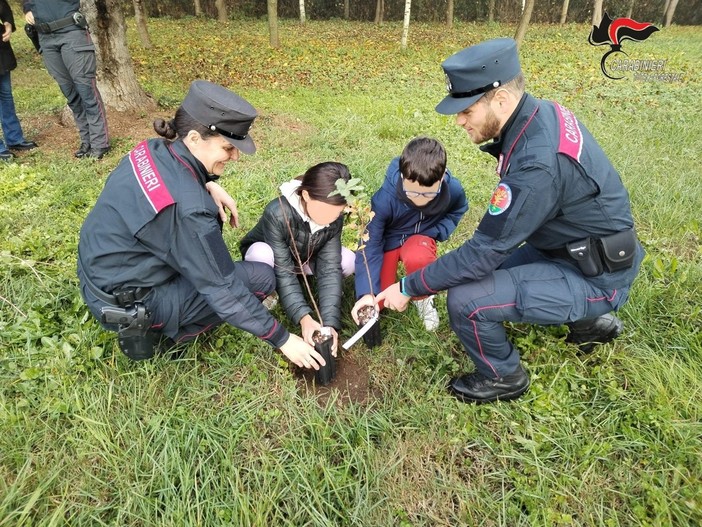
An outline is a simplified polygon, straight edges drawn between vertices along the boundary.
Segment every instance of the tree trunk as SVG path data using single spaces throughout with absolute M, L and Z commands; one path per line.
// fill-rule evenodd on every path
M 529 24 L 533 10 L 535 0 L 527 0 L 514 38 L 518 46 L 520 46 L 527 30 Z
M 665 20 L 664 23 L 664 27 L 668 27 L 671 25 L 674 14 L 675 11 L 678 3 L 678 0 L 670 0 L 670 3 L 666 12 Z
M 377 24 L 381 24 L 383 23 L 384 13 L 384 0 L 376 0 L 376 10 L 375 23 Z
M 125 23 L 119 0 L 83 0 L 82 4 L 84 13 L 89 24 L 96 50 L 98 83 L 100 92 L 105 104 L 119 111 L 134 109 L 155 108 L 155 103 L 144 91 L 139 84 L 133 69 L 133 63 L 127 45 Z
M 305 4 L 305 0 L 299 0 L 300 21 L 303 25 L 306 21 Z
M 447 4 L 446 21 L 446 25 L 449 29 L 453 27 L 454 12 L 454 0 L 448 0 Z
M 143 0 L 133 0 L 133 4 L 134 8 L 136 25 L 140 40 L 144 48 L 149 49 L 154 48 L 150 39 L 147 24 L 147 18 Z
M 280 44 L 279 43 L 278 29 L 277 8 L 278 4 L 277 0 L 267 0 L 268 22 L 270 38 L 270 43 L 271 47 L 278 48 Z
M 349 20 L 350 16 L 350 0 L 344 0 L 344 18 L 345 20 Z
M 495 6 L 496 0 L 489 0 L 488 9 L 488 23 L 493 23 L 494 21 Z
M 670 4 L 670 0 L 665 0 L 663 9 L 662 18 L 662 22 L 664 23 L 667 12 Z
M 228 20 L 227 8 L 226 4 L 226 0 L 215 0 L 215 5 L 218 15 L 218 22 L 227 22 Z
M 593 12 L 592 19 L 592 26 L 598 26 L 602 20 L 602 15 L 603 17 L 602 10 L 603 0 L 594 0 Z
M 405 7 L 403 25 L 403 29 L 401 41 L 401 47 L 403 50 L 407 48 L 407 43 L 409 27 L 411 11 L 411 0 L 405 0 Z
M 563 0 L 560 22 L 561 25 L 565 24 L 567 16 L 569 5 L 569 0 Z
M 194 4 L 195 14 L 196 17 L 202 16 L 202 12 L 201 1 L 199 0 L 194 0 Z
M 635 5 L 635 0 L 630 0 L 626 16 L 626 18 L 631 18 L 633 13 L 634 3 Z

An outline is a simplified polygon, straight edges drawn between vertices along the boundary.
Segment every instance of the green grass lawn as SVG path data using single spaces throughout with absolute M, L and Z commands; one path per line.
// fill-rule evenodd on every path
M 78 231 L 111 169 L 140 138 L 113 137 L 113 153 L 100 163 L 78 162 L 71 157 L 79 139 L 72 126 L 60 130 L 64 149 L 37 150 L 0 170 L 0 527 L 65 525 L 158 526 L 256 525 L 363 526 L 526 525 L 681 526 L 702 524 L 702 302 L 702 180 L 699 166 L 702 149 L 702 32 L 699 27 L 667 28 L 642 43 L 625 43 L 629 58 L 667 58 L 666 71 L 684 73 L 680 83 L 609 81 L 598 66 L 605 49 L 588 45 L 589 26 L 532 26 L 520 51 L 530 93 L 561 101 L 588 126 L 618 168 L 630 192 L 639 234 L 648 254 L 627 306 L 619 313 L 627 328 L 621 338 L 583 358 L 563 342 L 565 329 L 512 325 L 508 329 L 532 375 L 531 391 L 517 402 L 480 406 L 461 405 L 445 392 L 447 379 L 472 367 L 448 325 L 444 296 L 437 297 L 442 323 L 437 333 L 426 333 L 414 310 L 384 316 L 384 345 L 371 352 L 361 343 L 340 359 L 354 367 L 353 384 L 316 392 L 276 352 L 249 334 L 224 326 L 187 346 L 184 359 L 130 363 L 89 315 L 78 294 L 75 264 Z M 479 152 L 452 120 L 432 110 L 446 90 L 439 63 L 456 50 L 486 38 L 514 34 L 513 26 L 470 24 L 412 26 L 408 51 L 399 51 L 401 25 L 335 22 L 281 23 L 282 49 L 268 48 L 265 21 L 212 22 L 192 19 L 149 21 L 155 51 L 141 49 L 130 19 L 130 45 L 140 83 L 162 105 L 153 117 L 172 115 L 192 79 L 203 78 L 227 85 L 250 100 L 261 114 L 252 131 L 260 152 L 229 167 L 221 183 L 237 199 L 242 227 L 225 233 L 236 259 L 237 240 L 254 224 L 279 184 L 323 160 L 342 161 L 373 190 L 381 184 L 387 162 L 415 135 L 433 135 L 446 145 L 451 170 L 463 182 L 472 206 L 453 237 L 439 249 L 449 251 L 471 235 L 495 185 L 494 160 Z M 13 74 L 17 107 L 30 139 L 55 120 L 65 100 L 21 34 L 13 39 L 21 65 Z M 352 282 L 346 284 L 344 337 L 351 335 Z

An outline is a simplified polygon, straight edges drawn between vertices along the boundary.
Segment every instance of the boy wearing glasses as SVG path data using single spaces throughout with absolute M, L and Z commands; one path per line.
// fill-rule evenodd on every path
M 394 158 L 389 165 L 383 185 L 371 198 L 371 207 L 374 215 L 367 228 L 368 239 L 363 250 L 357 250 L 355 268 L 355 289 L 357 302 L 352 311 L 355 320 L 360 307 L 374 304 L 374 296 L 396 281 L 399 261 L 403 262 L 407 275 L 437 260 L 436 242 L 444 241 L 449 237 L 468 208 L 468 204 L 462 184 L 446 169 L 446 153 L 441 143 L 433 138 L 420 137 L 414 139 L 407 144 L 400 157 Z M 430 331 L 437 329 L 439 322 L 438 312 L 434 306 L 433 295 L 414 298 L 413 302 L 417 307 L 426 329 Z M 382 343 L 378 324 L 364 336 L 367 346 L 372 347 Z

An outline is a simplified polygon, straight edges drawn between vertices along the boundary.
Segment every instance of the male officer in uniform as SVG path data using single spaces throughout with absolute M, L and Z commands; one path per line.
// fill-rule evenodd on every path
M 479 148 L 496 157 L 499 181 L 486 212 L 472 238 L 455 250 L 383 291 L 376 299 L 397 310 L 404 310 L 410 297 L 433 294 L 448 289 L 447 303 L 451 324 L 476 367 L 476 372 L 452 379 L 449 389 L 457 398 L 468 403 L 516 399 L 528 389 L 530 377 L 520 363 L 518 350 L 507 340 L 503 321 L 570 325 L 568 340 L 587 352 L 597 343 L 609 342 L 622 332 L 622 324 L 613 314 L 626 300 L 644 254 L 635 234 L 628 195 L 619 175 L 595 140 L 569 109 L 553 102 L 539 100 L 526 93 L 515 41 L 501 37 L 462 50 L 442 62 L 449 94 L 435 108 L 440 114 L 457 114 L 456 121 L 476 144 L 492 140 Z
M 251 333 L 277 348 L 299 367 L 317 369 L 326 363 L 313 348 L 276 321 L 260 301 L 275 290 L 275 274 L 268 265 L 251 262 L 233 262 L 222 236 L 222 221 L 218 206 L 205 187 L 222 174 L 225 164 L 238 159 L 240 151 L 249 154 L 256 152 L 249 132 L 257 112 L 247 101 L 221 86 L 199 79 L 192 83 L 187 96 L 170 122 L 158 119 L 153 123 L 156 131 L 168 140 L 158 138 L 140 142 L 119 164 L 110 175 L 100 196 L 81 228 L 78 252 L 78 271 L 82 295 L 91 312 L 106 329 L 117 331 L 120 348 L 132 360 L 144 360 L 154 355 L 153 340 L 161 334 L 179 342 L 188 341 L 200 333 L 225 322 Z M 234 214 L 236 206 L 224 203 Z
M 23 7 L 26 22 L 36 28 L 44 62 L 48 71 L 58 84 L 72 112 L 79 132 L 81 145 L 74 155 L 79 158 L 87 157 L 100 160 L 109 150 L 109 141 L 105 108 L 96 84 L 96 63 L 95 48 L 84 17 L 79 10 L 80 0 L 24 0 Z

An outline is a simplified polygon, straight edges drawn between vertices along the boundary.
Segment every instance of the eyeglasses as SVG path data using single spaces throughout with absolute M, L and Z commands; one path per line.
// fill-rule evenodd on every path
M 420 192 L 416 191 L 409 191 L 404 188 L 404 178 L 403 174 L 401 176 L 403 180 L 403 185 L 402 189 L 405 195 L 409 198 L 417 198 L 421 197 L 429 199 L 433 199 L 439 195 L 442 188 L 443 182 L 443 176 L 437 191 Z

